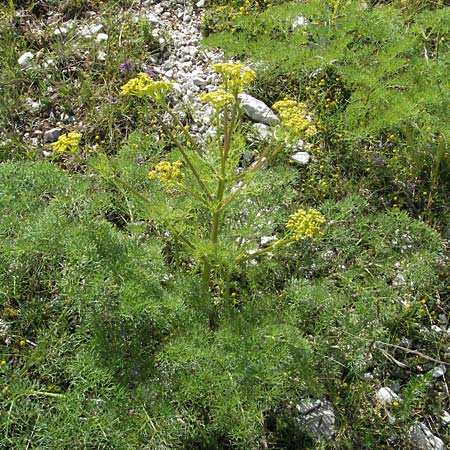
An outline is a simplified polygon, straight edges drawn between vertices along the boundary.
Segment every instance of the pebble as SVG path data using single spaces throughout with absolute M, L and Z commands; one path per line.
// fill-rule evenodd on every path
M 33 53 L 31 52 L 25 52 L 19 57 L 17 62 L 18 62 L 19 65 L 25 65 L 29 64 L 34 57 Z
M 54 128 L 44 132 L 44 143 L 49 143 L 56 142 L 61 135 L 63 131 L 61 128 Z
M 380 403 L 385 404 L 391 403 L 394 401 L 399 401 L 401 400 L 399 396 L 391 389 L 387 387 L 382 387 L 377 391 L 376 396 L 376 398 Z
M 310 159 L 310 154 L 307 152 L 298 152 L 291 155 L 291 159 L 299 164 L 304 165 L 308 163 Z
M 433 369 L 431 373 L 433 378 L 439 378 L 446 374 L 446 370 L 447 370 L 445 365 L 442 364 L 435 367 Z
M 96 37 L 96 41 L 98 42 L 107 41 L 108 39 L 108 34 L 104 33 L 99 33 Z
M 310 23 L 308 19 L 306 17 L 302 16 L 298 16 L 294 21 L 291 26 L 291 29 L 294 30 L 299 27 L 303 27 L 308 25 Z
M 440 418 L 443 426 L 446 426 L 450 424 L 450 413 L 446 411 L 444 411 Z

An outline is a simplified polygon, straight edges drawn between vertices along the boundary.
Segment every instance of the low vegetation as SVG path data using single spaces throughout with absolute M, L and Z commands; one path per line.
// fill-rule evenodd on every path
M 449 96 L 450 16 L 448 5 L 423 1 L 362 3 L 358 1 L 208 1 L 203 16 L 204 46 L 222 47 L 228 57 L 240 59 L 244 64 L 218 64 L 213 68 L 223 79 L 218 91 L 199 97 L 213 108 L 216 137 L 202 144 L 191 131 L 189 118 L 173 116 L 169 124 L 171 86 L 152 73 L 152 58 L 164 58 L 165 48 L 147 20 L 139 19 L 140 2 L 79 0 L 30 2 L 10 0 L 0 6 L 0 62 L 3 68 L 0 116 L 0 448 L 11 449 L 375 449 L 410 448 L 407 436 L 413 422 L 422 421 L 448 446 L 449 427 L 441 418 L 450 412 L 450 399 L 445 371 L 450 354 L 449 315 L 450 149 Z M 244 90 L 274 108 L 282 119 L 273 136 L 259 142 L 249 138 L 253 124 L 238 109 L 238 94 Z M 318 439 L 299 423 L 296 406 L 302 399 L 327 400 L 336 412 L 336 431 L 332 441 Z M 101 19 L 107 39 L 87 40 L 79 31 L 87 28 L 93 11 Z M 306 165 L 297 164 L 290 157 L 300 138 L 311 157 Z M 63 123 L 64 133 L 54 143 L 44 143 L 40 132 Z M 383 404 L 375 397 L 381 386 L 394 389 L 401 399 Z M 31 65 L 17 63 L 25 52 L 33 53 Z

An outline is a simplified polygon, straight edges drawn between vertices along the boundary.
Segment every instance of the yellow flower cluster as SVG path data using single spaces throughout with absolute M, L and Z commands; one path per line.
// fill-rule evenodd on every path
M 294 100 L 284 99 L 286 100 L 279 101 L 273 104 L 273 109 L 279 113 L 282 125 L 289 130 L 289 132 L 298 137 L 303 136 L 309 137 L 316 134 L 317 130 L 315 126 L 307 116 L 308 114 L 306 104 Z
M 148 74 L 144 73 L 139 73 L 137 77 L 130 80 L 124 85 L 121 88 L 121 94 L 127 96 L 134 96 L 141 97 L 148 96 L 155 100 L 160 100 L 166 91 L 172 88 L 172 84 L 168 82 L 160 81 L 156 81 L 151 78 Z
M 70 132 L 67 134 L 63 134 L 59 137 L 57 141 L 51 144 L 54 151 L 61 154 L 68 153 L 72 154 L 76 152 L 82 137 L 82 134 L 75 132 Z
M 253 70 L 249 69 L 243 70 L 244 68 L 242 64 L 236 63 L 220 63 L 212 66 L 212 69 L 220 75 L 223 81 L 223 82 L 219 87 L 222 89 L 235 95 L 243 90 L 244 87 L 254 81 L 256 74 Z
M 289 217 L 286 227 L 292 234 L 292 237 L 296 240 L 310 238 L 314 236 L 323 234 L 321 227 L 326 221 L 325 217 L 318 211 L 312 208 L 308 210 L 300 209 Z
M 220 90 L 207 93 L 201 93 L 199 98 L 202 103 L 208 103 L 216 109 L 221 109 L 226 105 L 234 102 L 234 96 L 230 93 L 223 90 Z
M 157 179 L 166 185 L 170 186 L 182 181 L 184 177 L 184 174 L 181 170 L 182 163 L 179 159 L 173 163 L 167 161 L 163 161 L 157 164 L 154 170 L 151 170 L 148 174 L 149 179 L 153 180 Z

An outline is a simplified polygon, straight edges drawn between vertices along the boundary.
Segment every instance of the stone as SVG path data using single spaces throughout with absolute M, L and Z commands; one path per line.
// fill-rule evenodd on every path
M 58 27 L 54 32 L 54 36 L 63 35 L 67 34 L 68 30 L 68 28 L 61 26 L 62 27 Z
M 17 62 L 18 62 L 19 65 L 25 65 L 29 64 L 34 57 L 33 53 L 31 52 L 25 52 L 19 57 Z
M 392 281 L 392 285 L 396 287 L 406 285 L 406 279 L 404 275 L 400 273 L 398 273 L 394 278 Z
M 107 41 L 108 39 L 108 34 L 104 33 L 99 33 L 96 38 L 97 43 L 98 42 Z
M 443 376 L 446 372 L 446 366 L 442 364 L 443 365 L 439 365 L 433 368 L 432 373 L 431 373 L 433 378 L 439 378 Z
M 310 23 L 308 19 L 303 16 L 299 15 L 294 21 L 291 26 L 291 29 L 294 30 L 299 27 L 303 27 L 306 26 Z
M 431 330 L 437 334 L 441 334 L 443 332 L 442 328 L 437 325 L 432 325 L 431 328 Z
M 41 104 L 39 101 L 34 101 L 31 97 L 30 99 L 29 97 L 25 99 L 25 103 L 32 109 L 34 110 L 38 110 L 40 108 Z
M 443 426 L 446 426 L 450 424 L 450 413 L 446 411 L 444 411 L 440 418 Z
M 200 87 L 205 87 L 206 83 L 207 85 L 207 80 L 202 77 L 199 75 L 195 75 L 192 80 L 194 84 Z
M 196 4 L 197 8 L 203 8 L 205 5 L 205 0 L 199 0 Z
M 102 24 L 87 24 L 83 26 L 78 30 L 79 34 L 85 38 L 88 39 L 92 38 L 93 36 L 94 35 L 98 33 L 102 30 L 103 26 Z
M 313 401 L 308 399 L 304 399 L 294 406 L 298 413 L 296 420 L 300 427 L 309 433 L 313 437 L 318 440 L 332 440 L 336 432 L 336 417 L 332 406 L 329 402 L 322 400 Z
M 44 143 L 49 143 L 56 142 L 61 135 L 63 131 L 61 128 L 54 128 L 44 132 Z
M 150 13 L 146 15 L 147 21 L 154 24 L 158 24 L 160 20 L 157 15 Z
M 254 123 L 253 125 L 254 135 L 257 140 L 264 140 L 270 138 L 273 134 L 270 129 L 268 125 L 261 123 Z
M 297 152 L 292 155 L 291 154 L 291 159 L 299 164 L 304 165 L 308 163 L 310 159 L 310 156 L 308 152 Z
M 255 98 L 248 94 L 240 93 L 238 96 L 240 101 L 240 105 L 243 110 L 248 117 L 254 121 L 257 122 L 269 125 L 274 125 L 278 123 L 279 119 L 273 111 L 263 102 Z
M 399 396 L 391 389 L 387 387 L 381 387 L 377 392 L 376 394 L 376 398 L 380 403 L 385 404 L 391 403 L 394 401 L 399 401 L 401 400 Z
M 417 450 L 445 450 L 446 448 L 442 440 L 433 434 L 429 428 L 423 423 L 418 422 L 413 425 L 409 431 L 409 438 L 410 444 L 412 449 Z
M 260 238 L 260 242 L 261 246 L 264 246 L 268 244 L 273 241 L 276 241 L 278 238 L 275 236 L 263 236 Z

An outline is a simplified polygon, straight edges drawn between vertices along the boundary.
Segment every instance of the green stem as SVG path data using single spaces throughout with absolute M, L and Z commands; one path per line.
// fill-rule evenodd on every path
M 175 184 L 177 188 L 193 196 L 194 197 L 205 206 L 209 208 L 210 206 L 210 204 L 202 197 L 196 192 L 188 188 L 182 184 L 181 183 L 177 183 Z
M 186 163 L 196 179 L 199 186 L 209 201 L 213 201 L 212 197 L 197 171 L 191 160 L 187 154 L 183 146 L 176 138 L 172 133 L 164 122 L 156 115 L 157 119 L 159 122 L 165 134 L 166 134 L 170 137 L 172 141 L 176 146 L 182 155 Z
M 163 106 L 164 110 L 166 111 L 181 129 L 187 140 L 191 142 L 193 147 L 198 155 L 201 156 L 198 143 L 195 138 L 191 135 L 183 125 L 180 120 L 173 112 L 170 108 L 167 107 L 167 103 Z
M 223 202 L 226 185 L 227 162 L 231 144 L 231 137 L 236 119 L 237 111 L 237 101 L 233 107 L 231 119 L 229 119 L 227 106 L 225 108 L 223 121 L 224 137 L 223 148 L 219 147 L 221 162 L 221 172 L 213 205 L 214 208 L 212 216 L 210 239 L 212 246 L 212 260 L 217 259 L 217 246 L 221 220 L 224 209 Z M 210 281 L 212 266 L 209 260 L 205 260 L 202 274 L 203 292 L 205 301 L 209 301 L 209 295 Z M 217 312 L 214 305 L 210 305 L 209 314 L 209 321 L 210 329 L 215 329 L 217 326 Z
M 61 394 L 43 391 L 31 391 L 28 395 L 44 396 L 56 398 L 64 398 L 65 396 L 65 394 Z

